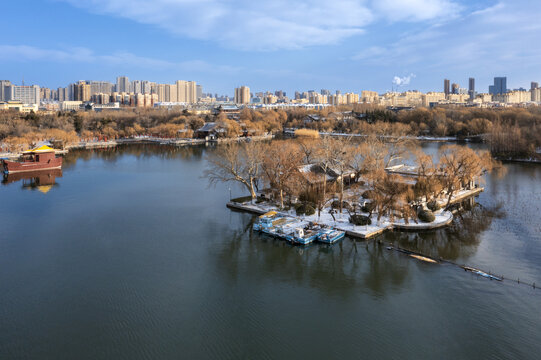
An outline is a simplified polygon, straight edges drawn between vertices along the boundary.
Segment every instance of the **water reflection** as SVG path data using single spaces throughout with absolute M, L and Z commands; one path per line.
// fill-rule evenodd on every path
M 58 186 L 56 182 L 56 177 L 62 177 L 62 169 L 53 169 L 51 170 L 42 170 L 27 172 L 8 174 L 4 175 L 2 182 L 3 185 L 6 185 L 17 182 L 22 181 L 22 188 L 24 189 L 37 190 L 45 194 L 49 192 L 53 187 Z
M 125 144 L 110 148 L 84 149 L 73 149 L 64 157 L 63 168 L 69 168 L 74 166 L 78 160 L 87 161 L 94 159 L 99 159 L 109 163 L 114 163 L 124 156 L 133 156 L 139 159 L 143 159 L 158 158 L 166 160 L 171 159 L 196 160 L 201 160 L 206 147 L 202 145 L 200 146 L 174 146 L 154 144 Z
M 501 219 L 505 217 L 502 202 L 492 206 L 484 206 L 474 202 L 472 199 L 462 203 L 461 210 L 455 213 L 453 221 L 449 227 L 435 231 L 417 232 L 395 232 L 384 235 L 384 240 L 397 244 L 401 247 L 427 255 L 434 258 L 439 258 L 452 261 L 460 259 L 467 259 L 475 254 L 481 241 L 481 236 L 490 226 L 494 219 Z
M 261 279 L 272 279 L 302 287 L 309 286 L 328 295 L 343 297 L 355 296 L 359 292 L 365 292 L 378 297 L 401 291 L 410 279 L 409 270 L 411 262 L 386 250 L 385 246 L 375 241 L 357 242 L 347 238 L 333 245 L 329 245 L 314 243 L 308 246 L 294 246 L 282 240 L 272 238 L 258 233 L 251 230 L 252 221 L 243 223 L 236 232 L 225 231 L 224 242 L 218 249 L 212 249 L 216 256 L 217 266 L 227 282 L 235 283 L 241 274 L 246 273 Z

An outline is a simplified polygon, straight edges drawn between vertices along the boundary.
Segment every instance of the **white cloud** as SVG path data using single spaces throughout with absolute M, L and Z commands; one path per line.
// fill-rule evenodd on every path
M 231 1 L 207 0 L 61 0 L 95 13 L 125 18 L 141 23 L 157 26 L 175 35 L 196 39 L 214 41 L 225 47 L 246 50 L 298 49 L 308 46 L 334 44 L 352 36 L 363 34 L 365 27 L 379 18 L 386 18 L 392 21 L 423 21 L 457 12 L 458 8 L 452 0 L 380 0 L 376 1 L 364 0 L 298 0 L 294 1 L 280 0 L 264 1 L 242 0 Z
M 96 54 L 92 50 L 82 47 L 78 47 L 63 49 L 48 49 L 24 45 L 0 45 L 0 52 L 2 55 L 0 62 L 15 61 L 50 61 L 64 63 L 91 63 L 121 66 L 132 66 L 146 68 L 180 70 L 194 72 L 209 72 L 236 71 L 241 70 L 237 67 L 223 65 L 211 64 L 202 60 L 191 60 L 179 62 L 174 62 L 158 59 L 138 56 L 132 53 L 119 51 L 111 54 Z
M 460 11 L 462 7 L 456 3 L 450 0 L 376 0 L 372 2 L 374 8 L 383 16 L 393 21 L 420 21 L 445 18 L 447 20 L 456 16 Z
M 462 73 L 467 72 L 487 77 L 514 72 L 528 73 L 534 78 L 541 76 L 538 69 L 541 56 L 541 44 L 538 39 L 541 32 L 541 24 L 538 19 L 541 15 L 541 3 L 524 0 L 500 1 L 500 2 L 484 9 L 471 12 L 446 24 L 434 24 L 420 31 L 404 34 L 393 42 L 364 58 L 357 53 L 351 59 L 359 60 L 366 64 L 394 67 L 402 66 L 419 71 L 451 71 L 458 69 Z
M 410 75 L 402 77 L 396 76 L 394 76 L 392 83 L 398 87 L 410 85 L 411 79 L 415 77 L 415 74 L 410 74 Z

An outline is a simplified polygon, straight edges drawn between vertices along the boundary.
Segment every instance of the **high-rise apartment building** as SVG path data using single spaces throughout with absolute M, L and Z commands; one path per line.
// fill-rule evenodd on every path
M 199 101 L 199 99 L 203 98 L 203 90 L 202 85 L 196 85 L 196 100 Z
M 469 78 L 469 80 L 468 93 L 471 101 L 473 101 L 475 97 L 475 79 L 473 78 Z
M 177 90 L 177 102 L 193 103 L 197 102 L 197 84 L 193 81 L 189 81 L 179 80 L 176 82 Z
M 10 93 L 11 82 L 8 80 L 0 80 L 0 101 L 6 101 L 11 100 L 7 97 L 9 97 Z
M 444 93 L 446 96 L 450 94 L 450 80 L 446 79 L 444 79 L 444 88 L 443 86 Z
M 187 97 L 187 81 L 182 80 L 178 80 L 176 81 L 177 95 L 177 100 L 175 101 L 182 102 L 188 102 L 186 101 Z
M 39 104 L 40 98 L 40 88 L 38 85 L 26 86 L 16 86 L 12 85 L 8 88 L 10 89 L 9 100 L 18 100 L 25 104 Z
M 125 76 L 119 76 L 118 78 L 117 76 L 116 88 L 116 92 L 123 93 L 121 92 L 125 92 L 127 93 L 131 92 L 129 78 Z
M 537 87 L 537 88 L 531 90 L 531 101 L 536 102 L 541 102 L 541 88 Z
M 105 81 L 90 81 L 90 91 L 91 95 L 105 93 L 103 94 L 109 93 L 109 94 L 113 92 L 113 84 L 109 82 Z
M 146 80 L 141 82 L 141 90 L 143 94 L 150 94 L 152 93 L 151 89 L 153 84 L 155 85 L 155 84 L 150 82 Z
M 141 94 L 142 92 L 142 82 L 138 80 L 135 80 L 131 82 L 131 85 L 130 92 L 132 92 L 136 94 Z
M 238 104 L 246 104 L 250 103 L 250 88 L 246 86 L 242 86 L 238 88 L 235 88 L 235 91 L 234 102 Z
M 531 82 L 531 90 L 533 90 L 539 88 L 539 83 L 537 82 Z
M 80 81 L 76 84 L 74 84 L 73 91 L 73 97 L 74 101 L 80 101 L 84 102 L 86 101 L 90 101 L 91 95 L 91 86 L 89 82 L 85 81 Z
M 55 100 L 57 100 L 61 102 L 66 101 L 69 99 L 67 88 L 61 87 L 60 86 L 57 90 L 57 95 Z
M 165 102 L 178 102 L 177 84 L 165 84 Z
M 151 93 L 157 95 L 157 101 L 160 102 L 165 102 L 166 100 L 165 92 L 166 84 L 155 84 L 151 86 Z
M 51 100 L 51 89 L 47 88 L 40 88 L 40 100 Z
M 451 93 L 454 94 L 458 94 L 459 92 L 460 85 L 456 83 L 453 83 L 451 86 Z
M 493 95 L 497 95 L 504 94 L 508 92 L 507 85 L 507 78 L 505 77 L 495 77 L 494 80 L 494 85 L 489 86 L 489 93 Z

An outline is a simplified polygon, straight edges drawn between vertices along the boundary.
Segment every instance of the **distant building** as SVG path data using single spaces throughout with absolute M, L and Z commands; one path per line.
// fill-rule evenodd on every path
M 540 102 L 541 100 L 539 94 L 541 89 L 539 87 L 539 83 L 537 82 L 531 82 L 531 90 L 530 88 L 531 94 L 531 101 L 536 102 Z
M 132 92 L 136 94 L 142 94 L 142 85 L 141 81 L 137 80 L 135 80 L 131 82 L 131 87 L 130 92 Z
M 498 95 L 507 93 L 507 78 L 505 77 L 495 77 L 494 80 L 494 85 L 489 86 L 489 93 L 493 95 Z
M 371 91 L 363 90 L 361 93 L 361 98 L 360 100 L 365 103 L 377 103 L 379 100 L 379 95 L 377 92 L 373 91 Z
M 68 89 L 64 87 L 59 87 L 56 92 L 57 93 L 56 96 L 55 100 L 62 102 L 63 101 L 67 101 L 69 98 Z
M 197 86 L 196 82 L 192 81 L 178 80 L 176 83 L 177 96 L 175 101 L 185 103 L 193 103 L 197 102 Z M 174 100 L 169 100 L 172 101 Z
M 83 102 L 90 101 L 91 96 L 91 92 L 90 90 L 91 88 L 89 83 L 85 81 L 80 81 L 76 84 L 74 84 L 73 93 L 73 97 L 74 101 L 81 101 Z
M 40 100 L 51 100 L 51 93 L 52 95 L 51 89 L 47 88 L 40 88 Z
M 129 78 L 125 76 L 119 76 L 118 78 L 117 76 L 116 88 L 116 92 L 122 93 L 123 92 L 131 92 Z
M 16 100 L 20 101 L 24 104 L 39 104 L 40 98 L 40 88 L 38 85 L 26 86 L 18 86 L 12 85 L 8 88 L 10 89 L 9 94 L 9 100 L 16 101 Z
M 441 92 L 429 92 L 423 95 L 422 96 L 422 105 L 426 107 L 429 107 L 440 102 L 445 100 L 447 95 L 445 93 Z
M 109 93 L 109 94 L 113 92 L 113 84 L 109 82 L 105 81 L 90 81 L 90 93 L 91 95 L 95 94 L 104 93 Z
M 199 99 L 203 98 L 203 90 L 202 85 L 196 85 L 196 101 L 199 101 Z
M 38 110 L 38 104 L 25 104 L 21 101 L 8 101 L 4 102 L 0 102 L 0 110 L 14 110 L 23 113 L 37 112 Z
M 526 103 L 531 101 L 532 99 L 531 91 L 522 91 L 518 90 L 516 91 L 510 91 L 505 93 L 493 95 L 493 101 L 497 102 L 514 104 L 512 103 Z
M 246 86 L 242 86 L 238 88 L 235 88 L 235 91 L 234 102 L 238 104 L 248 104 L 250 101 L 250 88 Z
M 444 93 L 446 96 L 450 94 L 450 80 L 446 79 L 444 79 Z
M 152 94 L 152 87 L 156 85 L 157 84 L 146 80 L 144 81 L 142 81 L 142 90 L 143 94 Z
M 541 102 L 541 88 L 538 87 L 529 91 L 531 91 L 531 101 L 536 102 Z
M 469 78 L 468 95 L 469 93 L 470 101 L 473 101 L 475 97 L 475 79 L 473 78 Z
M 79 111 L 82 104 L 82 102 L 80 101 L 62 101 L 64 102 L 60 102 L 60 110 L 63 111 Z
M 0 80 L 0 101 L 7 101 L 9 100 L 10 92 L 11 82 L 8 80 Z
M 459 92 L 460 85 L 456 83 L 453 83 L 451 86 L 451 90 L 452 94 L 458 94 Z

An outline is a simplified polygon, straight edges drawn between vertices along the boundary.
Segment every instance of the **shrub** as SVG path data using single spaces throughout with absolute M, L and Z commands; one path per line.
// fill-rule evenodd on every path
M 432 211 L 436 211 L 441 209 L 441 207 L 437 201 L 433 200 L 427 203 L 428 210 L 429 208 Z
M 418 212 L 418 217 L 422 222 L 429 223 L 434 221 L 435 219 L 435 217 L 431 210 L 423 210 L 423 209 Z
M 311 215 L 315 214 L 315 209 L 312 205 L 308 204 L 297 204 L 295 207 L 296 214 L 299 215 Z
M 250 196 L 242 196 L 244 197 L 240 197 L 230 200 L 233 202 L 239 203 L 243 203 L 248 202 L 252 200 L 252 197 Z
M 364 212 L 371 213 L 375 208 L 375 203 L 371 202 L 366 202 L 364 206 L 362 206 L 361 210 Z
M 298 129 L 296 130 L 295 131 L 295 136 L 299 137 L 318 138 L 319 138 L 319 133 L 317 130 L 305 129 Z
M 371 225 L 371 220 L 368 216 L 356 214 L 357 215 L 351 215 L 349 219 L 350 223 L 360 226 L 365 225 Z
M 351 206 L 348 202 L 344 201 L 342 201 L 342 208 L 347 210 L 351 211 L 352 207 Z M 334 200 L 331 205 L 332 208 L 335 209 L 339 209 L 340 207 L 340 201 L 338 200 Z
M 363 192 L 361 196 L 365 199 L 372 199 L 374 196 L 374 191 L 372 190 L 367 190 Z

